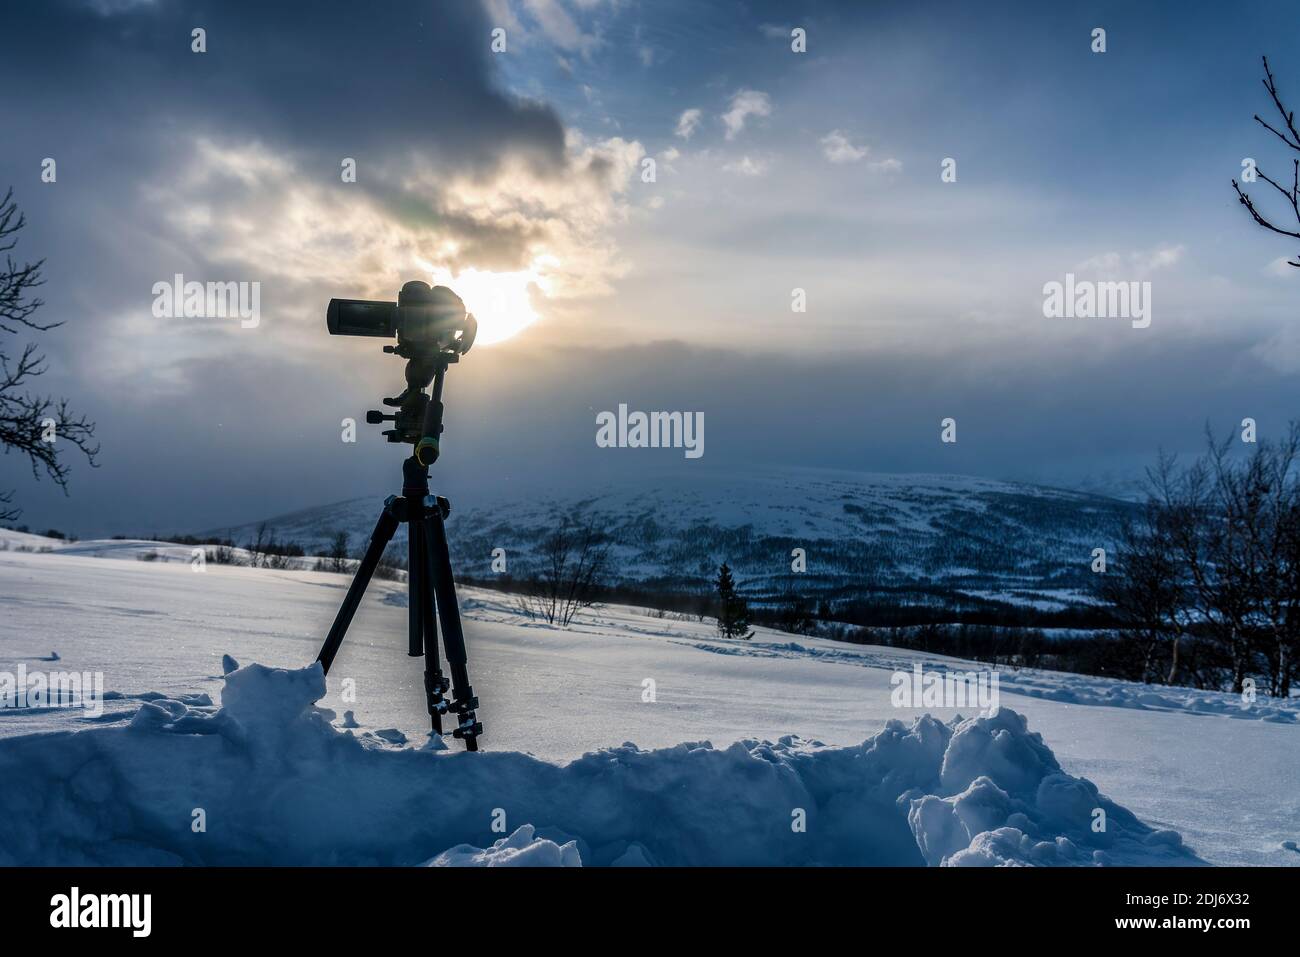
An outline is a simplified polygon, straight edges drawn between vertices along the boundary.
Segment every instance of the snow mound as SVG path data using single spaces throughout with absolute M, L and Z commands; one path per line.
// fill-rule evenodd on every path
M 581 867 L 581 858 L 574 840 L 558 846 L 554 841 L 534 837 L 535 830 L 532 825 L 521 825 L 510 837 L 496 841 L 490 848 L 481 849 L 465 843 L 443 852 L 423 865 L 433 867 L 447 866 L 454 867 L 477 866 L 495 867 L 504 866 L 529 867 Z
M 251 664 L 226 674 L 222 707 L 216 711 L 165 698 L 144 701 L 128 725 L 10 737 L 0 741 L 0 864 L 329 864 L 858 865 L 983 865 L 1201 864 L 1175 833 L 1155 830 L 1101 795 L 1091 782 L 1065 773 L 1039 735 L 1028 730 L 1024 717 L 1007 709 L 947 725 L 927 715 L 907 724 L 897 719 L 859 746 L 829 747 L 787 736 L 772 742 L 744 741 L 720 750 L 703 741 L 647 752 L 633 744 L 592 752 L 562 767 L 516 752 L 427 750 L 333 727 L 334 713 L 313 705 L 326 691 L 320 665 L 290 671 Z M 514 831 L 506 839 L 494 839 L 503 822 Z

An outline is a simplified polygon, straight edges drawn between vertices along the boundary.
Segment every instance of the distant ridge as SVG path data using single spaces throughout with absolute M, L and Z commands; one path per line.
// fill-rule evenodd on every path
M 505 548 L 510 573 L 522 576 L 537 559 L 537 548 L 555 524 L 554 516 L 582 507 L 612 540 L 610 581 L 676 592 L 702 591 L 722 560 L 729 562 L 749 595 L 775 600 L 788 591 L 830 602 L 871 600 L 871 596 L 889 596 L 890 601 L 951 604 L 953 594 L 972 604 L 1015 605 L 1047 612 L 1089 604 L 1091 550 L 1111 545 L 1115 527 L 1133 505 L 1108 496 L 1023 483 L 954 475 L 865 473 L 799 468 L 762 470 L 735 475 L 701 473 L 693 478 L 647 479 L 555 495 L 486 502 L 453 511 L 450 523 L 453 555 L 462 576 L 490 581 L 493 549 Z M 376 520 L 377 497 L 364 497 L 297 511 L 265 520 L 278 538 L 300 543 L 310 552 L 322 553 L 338 530 L 348 532 L 354 554 L 363 549 Z M 207 531 L 242 543 L 255 537 L 259 522 Z M 791 553 L 797 547 L 806 551 L 807 573 L 791 573 Z

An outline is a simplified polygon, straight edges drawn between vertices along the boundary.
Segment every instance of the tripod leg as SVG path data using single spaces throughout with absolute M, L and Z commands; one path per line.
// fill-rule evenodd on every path
M 369 545 L 333 623 L 317 659 L 327 674 L 355 613 L 364 592 L 369 583 L 386 547 L 391 540 L 399 523 L 390 503 L 387 502 L 372 534 Z
M 419 507 L 408 500 L 408 562 L 407 566 L 408 602 L 408 656 L 417 657 L 423 654 L 424 632 L 424 602 L 427 589 L 423 574 L 424 562 L 423 532 L 422 523 L 415 510 Z
M 442 717 L 449 710 L 445 696 L 450 684 L 440 668 L 437 641 L 437 625 L 435 615 L 435 600 L 430 571 L 428 543 L 423 521 L 410 524 L 410 534 L 413 542 L 419 542 L 418 557 L 413 550 L 407 578 L 411 584 L 410 605 L 413 613 L 419 612 L 419 628 L 425 659 L 424 683 L 427 707 L 431 720 L 433 731 L 439 735 L 443 734 Z
M 452 678 L 453 700 L 450 710 L 457 714 L 458 724 L 452 735 L 465 739 L 467 750 L 477 751 L 477 737 L 483 733 L 483 727 L 474 714 L 478 704 L 468 678 L 466 649 L 461 625 L 444 524 L 441 510 L 435 507 L 427 510 L 424 520 L 425 538 L 438 615 L 441 626 L 444 648 Z

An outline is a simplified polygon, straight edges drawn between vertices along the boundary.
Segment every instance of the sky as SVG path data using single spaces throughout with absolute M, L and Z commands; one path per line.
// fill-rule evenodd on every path
M 481 343 L 448 375 L 445 448 L 433 484 L 468 505 L 490 494 L 531 495 L 653 476 L 797 466 L 892 472 L 950 472 L 1119 491 L 1163 450 L 1195 455 L 1207 423 L 1222 433 L 1251 416 L 1267 438 L 1300 413 L 1300 270 L 1286 265 L 1300 243 L 1255 226 L 1230 188 L 1247 158 L 1281 178 L 1293 154 L 1251 117 L 1270 110 L 1259 58 L 1268 55 L 1284 97 L 1300 103 L 1300 45 L 1287 4 L 1111 3 L 698 2 L 611 0 L 387 0 L 381 3 L 13 0 L 0 12 L 0 191 L 9 186 L 28 220 L 15 256 L 44 262 L 41 319 L 64 324 L 38 337 L 50 364 L 38 386 L 96 420 L 102 451 L 94 470 L 67 450 L 72 469 L 67 497 L 13 454 L 0 458 L 0 488 L 13 489 L 25 524 L 86 535 L 196 531 L 396 489 L 401 452 L 364 424 L 364 411 L 400 389 L 402 366 L 373 340 L 327 336 L 323 316 L 330 297 L 390 298 L 411 278 L 450 283 L 481 321 Z M 596 447 L 596 415 L 619 407 L 703 414 L 706 452 Z M 1045 283 L 1081 280 L 1150 283 L 1150 320 L 1045 317 Z M 180 274 L 188 281 L 259 283 L 259 321 L 156 316 L 154 287 Z M 1261 181 L 1249 188 L 1279 220 L 1287 210 Z M 939 441 L 943 419 L 955 418 L 957 442 Z M 347 417 L 359 420 L 356 442 L 342 441 Z M 22 335 L 0 341 L 11 356 Z

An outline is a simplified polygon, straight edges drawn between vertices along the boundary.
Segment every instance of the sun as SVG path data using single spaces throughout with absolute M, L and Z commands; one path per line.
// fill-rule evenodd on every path
M 531 302 L 530 289 L 535 286 L 544 294 L 548 285 L 546 278 L 538 273 L 542 263 L 535 261 L 526 269 L 514 272 L 492 272 L 468 268 L 454 274 L 448 269 L 421 264 L 430 270 L 433 283 L 449 286 L 464 300 L 467 309 L 479 322 L 476 344 L 489 345 L 509 338 L 536 321 L 539 317 Z

